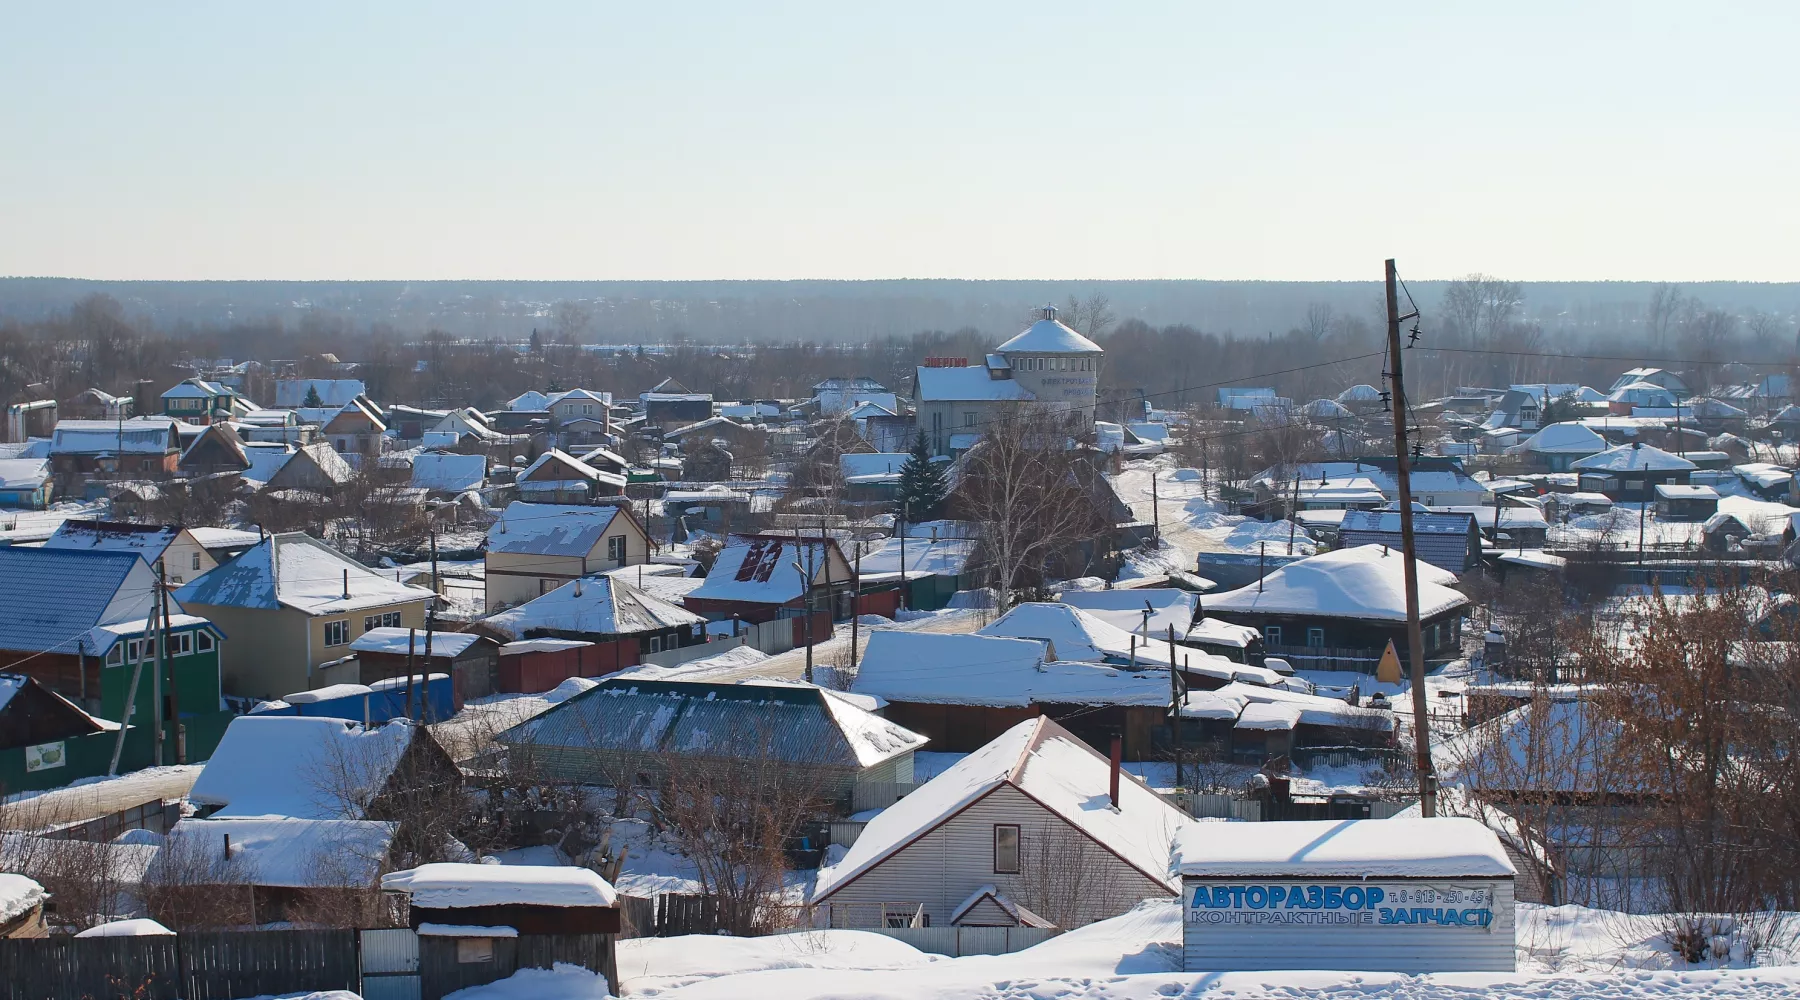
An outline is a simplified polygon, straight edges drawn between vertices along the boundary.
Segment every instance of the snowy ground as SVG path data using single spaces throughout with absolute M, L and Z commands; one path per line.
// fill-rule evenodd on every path
M 1195 572 L 1197 555 L 1202 552 L 1256 553 L 1259 543 L 1267 542 L 1271 551 L 1286 553 L 1291 538 L 1296 554 L 1312 554 L 1317 548 L 1307 534 L 1286 521 L 1262 522 L 1238 515 L 1222 513 L 1222 508 L 1203 495 L 1203 485 L 1194 470 L 1176 470 L 1173 458 L 1164 455 L 1152 460 L 1128 463 L 1112 481 L 1116 492 L 1138 520 L 1148 523 L 1160 519 L 1162 545 L 1158 550 L 1128 553 L 1121 580 L 1167 575 L 1170 571 Z M 1152 503 L 1151 475 L 1156 475 L 1155 499 Z
M 1483 998 L 1494 1000 L 1617 1000 L 1676 997 L 1800 997 L 1800 966 L 1741 969 L 1670 969 L 1666 952 L 1654 953 L 1629 942 L 1637 927 L 1621 936 L 1609 916 L 1567 908 L 1521 907 L 1520 972 L 1410 976 L 1384 973 L 1292 972 L 1200 974 L 1179 972 L 1179 907 L 1171 902 L 1157 902 L 1013 955 L 931 960 L 893 942 L 877 947 L 833 932 L 740 941 L 677 939 L 621 944 L 620 972 L 626 995 L 656 996 L 670 1000 L 802 1000 L 825 997 L 864 1000 L 1159 1000 L 1182 997 L 1306 1000 L 1455 1000 Z M 1561 940 L 1560 969 L 1550 968 L 1528 944 L 1544 934 Z

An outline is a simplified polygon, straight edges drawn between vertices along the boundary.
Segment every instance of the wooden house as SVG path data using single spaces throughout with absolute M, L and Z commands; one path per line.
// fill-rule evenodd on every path
M 718 622 L 735 617 L 751 624 L 814 615 L 815 642 L 830 634 L 830 622 L 847 618 L 853 613 L 854 591 L 852 568 L 834 539 L 759 534 L 733 536 L 716 558 L 703 583 L 682 601 L 688 609 Z
M 575 640 L 594 644 L 594 648 L 578 654 L 591 667 L 588 677 L 608 673 L 641 663 L 644 656 L 706 643 L 705 618 L 629 585 L 616 574 L 604 573 L 577 578 L 541 596 L 480 620 L 482 630 L 505 637 L 507 641 L 546 638 Z
M 369 456 L 379 455 L 382 445 L 382 435 L 388 428 L 378 408 L 360 395 L 347 404 L 321 427 L 321 435 L 339 454 Z
M 596 784 L 641 783 L 651 788 L 687 773 L 732 769 L 747 764 L 755 771 L 775 763 L 783 780 L 801 786 L 841 816 L 853 812 L 868 795 L 884 794 L 891 802 L 895 785 L 913 782 L 913 753 L 927 742 L 925 737 L 874 713 L 878 702 L 860 696 L 792 682 L 714 683 L 625 677 L 608 679 L 497 736 L 498 741 L 554 779 Z
M 458 709 L 468 699 L 485 697 L 498 690 L 499 643 L 478 633 L 432 631 L 414 628 L 380 627 L 366 631 L 350 644 L 350 651 L 357 656 L 360 684 L 368 685 L 392 678 L 436 673 L 447 674 L 452 678 L 455 705 Z
M 49 896 L 40 883 L 21 874 L 0 873 L 0 939 L 34 939 L 48 937 L 48 929 L 44 919 L 44 909 Z
M 265 699 L 276 699 L 284 693 L 315 688 L 319 666 L 347 655 L 352 640 L 375 628 L 424 628 L 426 611 L 436 596 L 428 589 L 407 585 L 368 568 L 302 532 L 273 534 L 175 592 L 183 605 L 217 623 L 233 638 L 232 654 L 225 664 L 225 688 L 228 693 Z
M 1432 512 L 1417 508 L 1411 520 L 1419 559 L 1454 574 L 1460 574 L 1479 563 L 1482 550 L 1480 529 L 1473 514 L 1465 512 Z M 1385 545 L 1395 549 L 1402 548 L 1400 511 L 1391 504 L 1389 509 L 1369 511 L 1346 511 L 1339 527 L 1339 538 L 1342 546 L 1348 548 L 1365 545 Z
M 531 601 L 573 580 L 610 569 L 648 562 L 649 542 L 644 527 L 626 503 L 592 505 L 521 502 L 509 503 L 488 531 L 485 557 L 486 603 L 490 610 Z
M 591 870 L 572 866 L 491 865 L 460 863 L 432 863 L 382 876 L 381 890 L 407 897 L 409 924 L 418 934 L 421 995 L 435 997 L 508 977 L 514 969 L 535 964 L 524 952 L 527 941 L 553 939 L 559 962 L 580 950 L 580 964 L 604 976 L 608 983 L 618 983 L 615 942 L 622 929 L 617 896 L 612 886 Z
M 141 417 L 117 421 L 66 420 L 57 422 L 49 447 L 55 496 L 89 497 L 103 495 L 105 482 L 128 479 L 159 479 L 174 476 L 181 449 L 176 420 L 165 417 Z
M 1178 885 L 1168 872 L 1169 843 L 1187 817 L 1136 777 L 1049 718 L 1022 721 L 870 820 L 841 862 L 820 870 L 811 899 L 821 926 L 847 928 L 976 925 L 1076 927 L 1123 913 L 1147 898 L 1175 897 Z M 1056 872 L 1074 868 L 1083 871 L 1080 891 L 1059 890 Z
M 237 395 L 235 391 L 223 385 L 197 377 L 187 379 L 161 394 L 163 414 L 189 423 L 206 424 L 230 418 Z
M 1317 555 L 1284 565 L 1255 583 L 1227 593 L 1206 596 L 1205 612 L 1228 622 L 1251 626 L 1262 633 L 1266 655 L 1281 657 L 1303 668 L 1373 671 L 1387 643 L 1392 640 L 1404 664 L 1408 656 L 1404 574 L 1398 550 L 1366 545 Z M 1469 605 L 1468 599 L 1450 587 L 1455 576 L 1420 559 L 1419 566 L 1419 606 L 1427 661 L 1453 659 L 1461 655 L 1461 622 Z
M 1107 663 L 1057 660 L 1045 640 L 971 634 L 872 631 L 851 691 L 887 701 L 886 717 L 930 739 L 936 751 L 970 753 L 1023 721 L 1043 715 L 1061 722 L 1092 745 L 1108 748 L 1114 738 L 1121 739 L 1127 760 L 1154 758 L 1172 695 L 1170 677 L 1166 670 L 1131 670 Z M 1196 660 L 1206 655 L 1193 650 Z
M 0 507 L 31 510 L 42 510 L 48 506 L 54 482 L 51 471 L 51 460 L 47 458 L 0 458 Z
M 192 530 L 176 525 L 158 525 L 100 520 L 71 519 L 62 523 L 44 544 L 44 548 L 126 552 L 138 555 L 153 567 L 161 559 L 167 585 L 173 587 L 198 577 L 216 566 L 218 562 Z
M 1572 463 L 1570 468 L 1580 475 L 1580 490 L 1602 493 L 1615 500 L 1646 504 L 1652 501 L 1654 488 L 1664 483 L 1686 485 L 1696 467 L 1692 461 L 1639 442 L 1615 447 Z
M 333 447 L 321 442 L 304 446 L 286 457 L 264 483 L 262 492 L 268 494 L 290 491 L 299 491 L 327 496 L 333 495 L 355 478 L 355 471 Z
M 552 448 L 542 454 L 516 477 L 515 483 L 522 499 L 539 503 L 583 503 L 601 498 L 622 496 L 626 482 L 625 476 L 602 471 L 559 449 Z
M 178 460 L 177 467 L 186 477 L 195 478 L 230 473 L 240 474 L 249 470 L 252 464 L 242 440 L 231 423 L 220 421 L 211 424 L 190 444 L 186 447 Z

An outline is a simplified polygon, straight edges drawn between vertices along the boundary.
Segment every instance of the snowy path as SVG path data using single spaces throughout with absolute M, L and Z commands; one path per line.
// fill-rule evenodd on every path
M 1172 570 L 1195 573 L 1197 555 L 1202 552 L 1256 553 L 1259 542 L 1267 542 L 1270 552 L 1287 554 L 1290 541 L 1296 554 L 1312 554 L 1316 547 L 1304 531 L 1290 529 L 1290 521 L 1262 522 L 1238 515 L 1220 513 L 1213 502 L 1207 498 L 1194 470 L 1176 470 L 1172 457 L 1165 456 L 1129 464 L 1112 480 L 1117 495 L 1130 507 L 1136 519 L 1150 524 L 1159 520 L 1163 547 L 1158 551 L 1129 554 L 1123 577 L 1161 576 Z M 1151 475 L 1157 476 L 1153 503 Z
M 202 765 L 180 765 L 147 769 L 108 779 L 102 779 L 33 795 L 20 796 L 0 808 L 0 826 L 10 829 L 33 830 L 89 820 L 153 801 L 183 798 L 188 794 L 202 769 Z

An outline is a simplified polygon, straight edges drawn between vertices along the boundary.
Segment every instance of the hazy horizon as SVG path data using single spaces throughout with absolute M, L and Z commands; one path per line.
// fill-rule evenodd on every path
M 1800 24 L 1794 5 L 1518 4 L 1500 10 L 1411 3 L 1359 9 L 1315 2 L 1274 10 L 1161 3 L 1122 7 L 922 4 L 904 11 L 837 5 L 622 7 L 550 2 L 517 9 L 411 1 L 378 5 L 22 7 L 0 14 L 0 132 L 9 138 L 0 160 L 0 274 L 149 281 L 1057 280 L 1372 281 L 1389 255 L 1412 277 L 1448 279 L 1477 270 L 1520 281 L 1784 281 L 1799 278 L 1800 203 L 1790 196 L 1800 150 L 1790 44 Z

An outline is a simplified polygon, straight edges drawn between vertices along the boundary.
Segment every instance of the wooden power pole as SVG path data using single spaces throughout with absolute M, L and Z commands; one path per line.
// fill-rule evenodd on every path
M 1410 455 L 1407 436 L 1408 411 L 1404 389 L 1399 307 L 1397 297 L 1397 278 L 1395 260 L 1385 261 L 1385 283 L 1390 386 L 1396 458 L 1396 473 L 1403 556 L 1403 565 L 1415 739 L 1416 766 L 1422 816 L 1434 817 L 1436 781 L 1430 751 L 1429 706 L 1425 683 L 1424 661 L 1410 476 Z M 1416 318 L 1416 312 L 1405 318 Z

